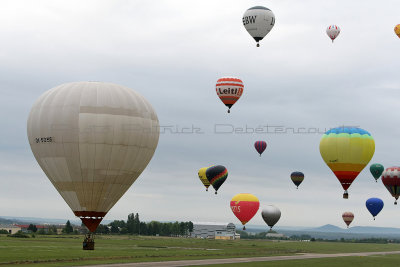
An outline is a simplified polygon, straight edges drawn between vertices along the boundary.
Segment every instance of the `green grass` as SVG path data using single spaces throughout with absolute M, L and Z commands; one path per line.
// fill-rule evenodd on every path
M 377 255 L 373 256 L 349 257 L 327 258 L 315 259 L 293 260 L 262 262 L 241 263 L 235 264 L 213 265 L 206 265 L 210 267 L 222 266 L 227 267 L 267 267 L 271 266 L 276 267 L 290 267 L 294 266 L 299 267 L 336 267 L 351 266 L 374 267 L 383 267 L 387 266 L 389 267 L 398 266 L 400 259 L 400 255 Z
M 0 266 L 29 264 L 29 266 L 57 266 L 135 262 L 194 259 L 267 256 L 288 255 L 299 253 L 330 253 L 376 251 L 389 251 L 400 250 L 400 244 L 368 244 L 346 243 L 312 242 L 274 242 L 263 240 L 238 240 L 234 241 L 194 239 L 186 238 L 143 237 L 131 236 L 97 236 L 94 251 L 82 251 L 83 236 L 40 236 L 24 239 L 7 237 L 3 235 L 0 239 Z

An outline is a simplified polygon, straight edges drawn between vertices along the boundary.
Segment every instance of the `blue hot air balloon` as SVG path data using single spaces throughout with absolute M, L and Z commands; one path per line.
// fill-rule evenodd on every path
M 375 221 L 375 216 L 377 216 L 382 209 L 384 205 L 384 203 L 381 199 L 377 198 L 371 198 L 366 201 L 366 206 L 367 208 L 374 218 Z

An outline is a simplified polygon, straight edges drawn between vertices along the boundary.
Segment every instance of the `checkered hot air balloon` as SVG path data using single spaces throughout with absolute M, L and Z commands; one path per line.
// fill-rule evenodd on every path
M 329 27 L 328 25 L 326 32 L 328 36 L 329 36 L 332 41 L 332 42 L 336 39 L 340 32 L 340 28 L 336 25 L 330 25 Z
M 395 199 L 395 200 L 394 204 L 397 205 L 397 201 L 400 195 L 400 167 L 390 167 L 385 170 L 382 174 L 382 181 L 384 185 L 390 193 Z
M 223 77 L 219 79 L 218 80 L 216 84 L 216 92 L 219 97 L 224 104 L 228 107 L 228 113 L 230 113 L 230 110 L 233 105 L 238 101 L 241 96 L 243 92 L 244 86 L 243 82 L 239 78 L 231 77 Z

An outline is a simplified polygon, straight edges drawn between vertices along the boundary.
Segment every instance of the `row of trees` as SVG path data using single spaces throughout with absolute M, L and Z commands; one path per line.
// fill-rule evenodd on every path
M 140 221 L 138 213 L 130 213 L 126 222 L 123 220 L 115 220 L 107 225 L 100 224 L 95 233 L 102 234 L 127 234 L 148 235 L 171 236 L 188 236 L 193 230 L 193 223 L 189 221 L 189 222 L 173 222 L 164 223 L 156 221 L 152 221 L 148 223 Z

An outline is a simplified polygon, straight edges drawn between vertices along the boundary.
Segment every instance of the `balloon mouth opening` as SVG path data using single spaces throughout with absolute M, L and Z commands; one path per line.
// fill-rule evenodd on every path
M 106 212 L 85 211 L 74 211 L 74 214 L 81 219 L 82 223 L 87 227 L 90 232 L 95 232 L 98 226 L 99 225 L 106 214 Z

